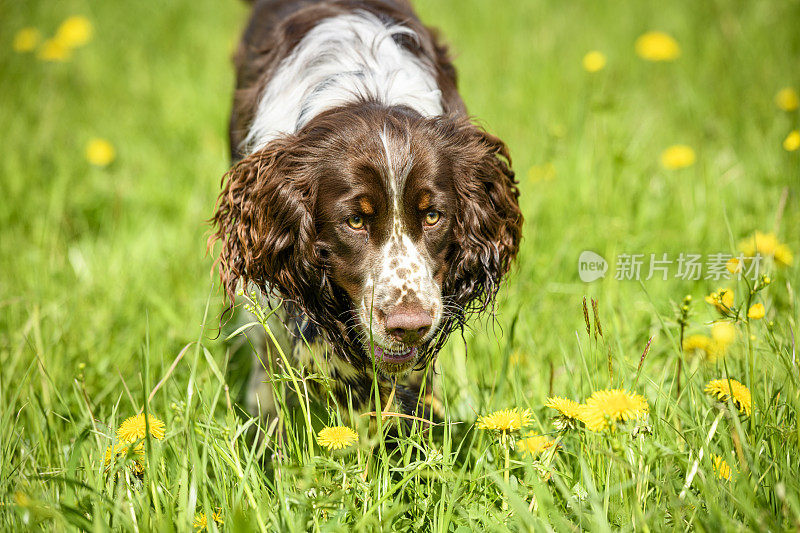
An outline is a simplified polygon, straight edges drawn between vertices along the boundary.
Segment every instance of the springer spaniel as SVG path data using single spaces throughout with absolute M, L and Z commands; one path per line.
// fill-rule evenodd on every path
M 379 384 L 381 404 L 394 398 L 394 408 L 411 415 L 430 416 L 432 363 L 451 331 L 462 326 L 468 315 L 491 306 L 501 279 L 518 252 L 522 222 L 517 187 L 505 143 L 471 123 L 456 87 L 456 72 L 434 31 L 422 25 L 406 0 L 257 0 L 236 56 L 237 84 L 229 130 L 234 164 L 223 178 L 210 244 L 220 240 L 223 246 L 217 262 L 224 289 L 232 306 L 238 288 L 251 287 L 282 304 L 283 322 L 290 321 L 293 335 L 285 341 L 297 364 L 330 375 L 338 403 L 358 409 L 368 408 L 374 376 Z M 256 363 L 251 378 L 250 408 L 275 412 L 262 363 Z

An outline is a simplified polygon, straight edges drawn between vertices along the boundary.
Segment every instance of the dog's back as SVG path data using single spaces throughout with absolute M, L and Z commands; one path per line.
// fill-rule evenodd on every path
M 466 115 L 466 109 L 456 89 L 456 72 L 448 56 L 446 48 L 439 43 L 435 31 L 421 23 L 408 2 L 401 0 L 256 0 L 253 4 L 249 22 L 238 47 L 234 60 L 237 76 L 235 93 L 229 128 L 231 153 L 234 161 L 240 159 L 246 152 L 243 145 L 257 113 L 258 105 L 266 87 L 281 62 L 294 52 L 303 38 L 324 20 L 358 12 L 374 14 L 386 23 L 397 23 L 409 28 L 418 36 L 422 36 L 422 42 L 415 43 L 413 39 L 398 43 L 402 46 L 414 48 L 430 56 L 431 61 L 436 67 L 436 79 L 447 113 Z

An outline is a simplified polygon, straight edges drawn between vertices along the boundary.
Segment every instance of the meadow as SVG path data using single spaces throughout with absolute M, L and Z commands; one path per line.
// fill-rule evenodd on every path
M 617 531 L 779 531 L 800 529 L 800 363 L 797 358 L 800 272 L 800 41 L 798 0 L 630 2 L 436 0 L 415 2 L 422 20 L 441 29 L 454 54 L 462 96 L 479 122 L 509 143 L 526 219 L 521 256 L 498 298 L 495 316 L 477 318 L 440 353 L 444 422 L 426 433 L 416 426 L 388 433 L 393 418 L 348 417 L 324 399 L 281 409 L 282 433 L 270 425 L 264 442 L 249 438 L 258 422 L 242 409 L 249 361 L 219 326 L 224 303 L 205 245 L 220 179 L 228 165 L 226 128 L 234 79 L 230 59 L 248 10 L 235 0 L 175 0 L 167 2 L 0 0 L 0 198 L 0 530 L 233 531 Z M 278 373 L 273 381 L 280 390 L 300 389 L 317 376 Z M 352 429 L 336 437 L 323 432 L 342 423 Z

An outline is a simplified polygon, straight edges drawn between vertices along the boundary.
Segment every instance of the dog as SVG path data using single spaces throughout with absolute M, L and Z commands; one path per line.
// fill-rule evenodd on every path
M 233 307 L 238 290 L 251 288 L 278 308 L 290 334 L 277 341 L 306 373 L 321 372 L 329 377 L 337 403 L 364 411 L 374 399 L 373 383 L 378 382 L 380 403 L 407 415 L 430 419 L 436 355 L 452 331 L 462 327 L 469 315 L 491 309 L 501 281 L 518 253 L 523 219 L 518 202 L 519 192 L 506 145 L 498 138 L 472 123 L 456 87 L 456 70 L 435 31 L 423 25 L 405 0 L 257 0 L 234 59 L 237 81 L 230 122 L 230 143 L 233 165 L 223 178 L 208 246 L 222 243 L 216 264 L 227 299 Z M 251 374 L 247 408 L 275 414 L 275 404 L 261 358 Z M 273 362 L 276 348 L 263 337 L 256 342 Z

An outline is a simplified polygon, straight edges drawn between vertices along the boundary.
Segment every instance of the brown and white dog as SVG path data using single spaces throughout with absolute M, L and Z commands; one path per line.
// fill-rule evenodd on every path
M 406 0 L 257 0 L 236 56 L 237 84 L 230 125 L 230 140 L 234 164 L 225 176 L 214 219 L 216 230 L 210 241 L 223 243 L 217 264 L 228 299 L 233 302 L 237 288 L 248 286 L 283 302 L 293 335 L 287 347 L 301 366 L 322 366 L 333 379 L 333 391 L 342 406 L 367 407 L 375 375 L 383 403 L 392 393 L 399 410 L 427 417 L 423 378 L 451 331 L 462 326 L 468 315 L 492 305 L 499 284 L 518 251 L 522 221 L 516 184 L 505 143 L 471 123 L 456 88 L 456 71 L 434 32 L 421 23 Z M 265 411 L 275 410 L 265 389 L 257 390 L 266 377 L 259 363 L 252 376 L 253 394 Z

